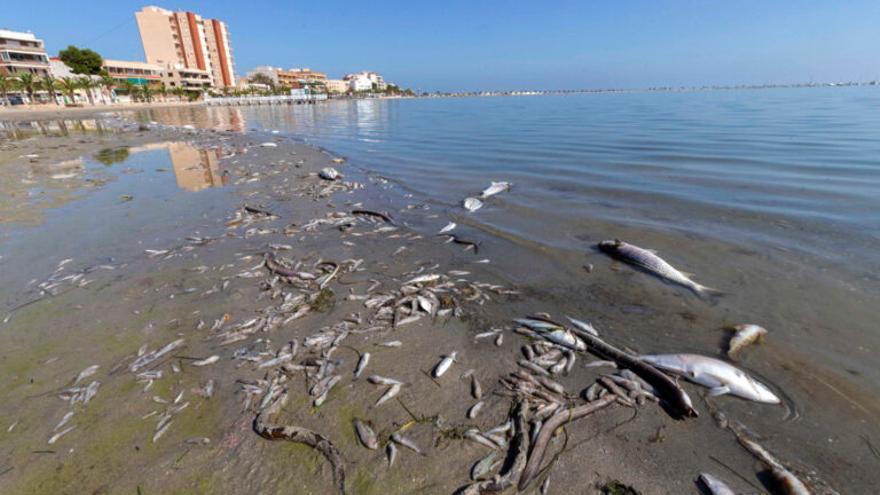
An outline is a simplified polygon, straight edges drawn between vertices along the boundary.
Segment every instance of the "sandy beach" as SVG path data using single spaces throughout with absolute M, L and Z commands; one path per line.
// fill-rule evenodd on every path
M 523 493 L 700 494 L 696 481 L 701 472 L 715 473 L 739 493 L 760 493 L 774 485 L 765 465 L 741 445 L 735 430 L 761 443 L 816 493 L 858 493 L 870 485 L 871 473 L 854 474 L 871 451 L 851 444 L 831 455 L 790 420 L 798 414 L 785 396 L 782 405 L 759 404 L 732 397 L 710 397 L 705 388 L 680 380 L 700 417 L 682 418 L 670 413 L 667 396 L 632 391 L 619 370 L 575 345 L 557 345 L 541 331 L 512 321 L 532 314 L 570 326 L 565 315 L 592 322 L 606 341 L 633 353 L 647 351 L 627 329 L 637 319 L 721 329 L 725 318 L 697 298 L 677 298 L 662 317 L 637 312 L 639 291 L 622 297 L 603 289 L 621 267 L 578 268 L 587 289 L 534 284 L 497 267 L 499 259 L 517 255 L 518 246 L 500 237 L 484 243 L 464 224 L 449 232 L 457 237 L 435 235 L 449 218 L 421 204 L 385 178 L 352 166 L 349 159 L 266 131 L 241 133 L 140 124 L 117 118 L 101 129 L 5 140 L 0 148 L 5 186 L 0 266 L 4 275 L 0 362 L 4 382 L 0 412 L 0 490 L 4 493 L 337 493 L 363 494 L 472 493 L 503 487 L 513 494 L 543 424 L 559 419 L 561 427 L 545 433 L 548 447 Z M 813 377 L 830 384 L 811 398 L 818 404 L 860 394 L 830 375 Z M 853 406 L 846 414 L 867 425 L 880 411 L 877 399 Z M 48 110 L 39 117 L 88 118 L 109 108 Z M 836 413 L 811 411 L 810 427 L 823 432 Z M 794 351 L 764 371 L 782 374 L 800 359 Z M 570 264 L 543 266 L 541 280 L 564 277 Z M 569 423 L 561 417 L 591 403 L 597 411 Z M 200 157 L 188 165 L 175 164 L 164 149 Z M 26 115 L 3 111 L 0 119 L 21 119 Z M 603 306 L 620 309 L 620 313 L 596 314 Z M 341 175 L 327 181 L 328 166 Z M 766 429 L 769 415 L 780 428 Z
M 78 107 L 46 104 L 45 105 L 27 106 L 23 105 L 7 107 L 7 106 L 0 107 L 0 119 L 5 121 L 62 118 L 90 118 L 105 112 L 171 108 L 201 106 L 206 104 L 202 101 L 191 102 L 185 101 L 157 101 L 159 102 L 143 103 L 136 102 L 130 103 L 119 103 L 101 104 L 94 106 L 87 105 Z

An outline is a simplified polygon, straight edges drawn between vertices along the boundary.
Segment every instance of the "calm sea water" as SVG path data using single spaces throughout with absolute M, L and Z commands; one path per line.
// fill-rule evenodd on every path
M 515 190 L 494 200 L 472 221 L 489 223 L 493 230 L 553 247 L 573 247 L 569 227 L 579 218 L 602 219 L 635 227 L 705 237 L 752 248 L 799 252 L 865 276 L 877 272 L 880 262 L 880 124 L 880 89 L 849 88 L 663 93 L 635 93 L 556 96 L 337 102 L 312 106 L 236 109 L 232 122 L 251 128 L 279 130 L 352 157 L 353 162 L 399 182 L 415 196 L 451 207 L 492 180 L 513 181 Z M 228 109 L 209 109 L 212 121 L 229 122 Z

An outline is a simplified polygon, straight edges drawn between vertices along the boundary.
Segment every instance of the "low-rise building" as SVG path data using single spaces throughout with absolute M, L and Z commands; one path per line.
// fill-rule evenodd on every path
M 163 80 L 168 88 L 175 88 L 180 87 L 190 91 L 206 91 L 212 87 L 212 76 L 210 71 L 185 67 L 179 65 L 165 70 Z
M 163 81 L 163 73 L 166 72 L 161 66 L 142 62 L 113 60 L 105 59 L 103 63 L 102 68 L 115 80 L 121 85 L 127 82 L 139 85 L 153 87 L 159 87 Z
M 347 93 L 350 88 L 349 82 L 341 79 L 327 79 L 324 83 L 328 92 L 332 94 L 340 94 Z
M 371 91 L 373 88 L 373 82 L 364 74 L 350 74 L 345 76 L 345 80 L 349 83 L 350 91 L 356 92 Z
M 293 83 L 325 83 L 327 79 L 326 73 L 317 72 L 312 70 L 309 68 L 292 68 L 286 71 L 278 70 L 277 75 L 279 84 L 293 87 Z
M 37 77 L 41 78 L 49 74 L 50 66 L 43 40 L 39 39 L 32 33 L 0 29 L 0 75 L 13 75 L 24 72 L 33 74 Z

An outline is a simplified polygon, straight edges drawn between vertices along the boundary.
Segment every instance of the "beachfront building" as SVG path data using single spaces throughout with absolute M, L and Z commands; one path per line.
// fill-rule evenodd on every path
M 32 33 L 0 29 L 0 75 L 14 75 L 20 73 L 32 73 L 36 78 L 41 78 L 49 74 L 50 68 L 49 60 L 45 49 L 43 40 L 39 39 Z
M 204 70 L 189 68 L 181 66 L 177 66 L 166 69 L 162 80 L 169 89 L 180 87 L 188 91 L 197 91 L 201 92 L 209 90 L 213 87 L 212 76 L 211 72 Z
M 234 61 L 227 24 L 215 19 L 205 19 L 192 12 L 174 12 L 154 6 L 147 6 L 135 14 L 147 63 L 189 73 L 193 71 L 204 72 L 209 75 L 210 87 L 220 89 L 235 87 Z
M 159 87 L 163 81 L 165 71 L 162 66 L 136 61 L 125 61 L 104 59 L 102 67 L 120 86 L 128 82 L 133 84 L 155 88 Z
M 328 93 L 335 94 L 343 94 L 348 92 L 350 88 L 349 82 L 341 79 L 327 79 L 324 83 Z
M 285 86 L 294 87 L 294 83 L 305 84 L 324 84 L 327 80 L 326 73 L 317 72 L 307 68 L 292 68 L 286 71 L 278 70 L 278 80 L 280 84 Z
M 343 80 L 348 81 L 351 91 L 369 91 L 373 90 L 380 91 L 385 91 L 387 85 L 385 82 L 383 77 L 377 73 L 369 71 L 363 71 L 353 74 L 348 74 L 343 77 Z

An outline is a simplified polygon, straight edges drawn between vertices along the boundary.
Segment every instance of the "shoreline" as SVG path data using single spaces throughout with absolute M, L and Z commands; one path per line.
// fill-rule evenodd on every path
M 36 108 L 0 107 L 0 121 L 33 120 L 32 116 L 41 119 L 55 117 L 74 117 L 79 118 L 96 117 L 105 112 L 132 111 L 184 107 L 204 106 L 206 102 L 169 102 L 111 104 L 80 107 L 68 107 L 56 105 L 42 105 Z
M 378 396 L 376 388 L 349 377 L 357 361 L 350 353 L 343 358 L 344 377 L 330 393 L 327 404 L 311 411 L 303 407 L 289 407 L 284 415 L 322 432 L 339 444 L 354 468 L 355 493 L 367 493 L 379 487 L 395 493 L 406 493 L 418 488 L 435 493 L 450 493 L 465 482 L 472 463 L 489 452 L 468 441 L 444 441 L 443 427 L 413 420 L 413 410 L 417 418 L 442 417 L 456 424 L 467 424 L 466 413 L 477 399 L 467 399 L 471 385 L 469 378 L 459 379 L 461 372 L 475 366 L 491 400 L 475 423 L 484 431 L 503 421 L 510 405 L 500 394 L 499 378 L 517 369 L 520 345 L 529 342 L 512 333 L 509 320 L 532 312 L 549 310 L 561 318 L 562 310 L 558 303 L 539 297 L 538 287 L 520 287 L 488 266 L 473 262 L 504 253 L 502 241 L 478 254 L 462 251 L 460 246 L 443 244 L 407 227 L 420 212 L 407 212 L 403 197 L 380 198 L 378 185 L 348 166 L 334 163 L 330 153 L 274 135 L 252 132 L 239 135 L 198 131 L 182 135 L 209 145 L 221 144 L 227 151 L 222 164 L 233 172 L 238 185 L 229 191 L 244 205 L 255 201 L 279 218 L 273 219 L 252 218 L 238 210 L 223 212 L 221 219 L 235 221 L 237 212 L 247 225 L 231 230 L 216 225 L 208 245 L 197 262 L 211 264 L 206 273 L 216 276 L 232 255 L 239 273 L 259 272 L 256 280 L 272 280 L 260 269 L 251 269 L 260 259 L 254 254 L 274 243 L 292 245 L 292 249 L 278 248 L 278 255 L 298 259 L 304 268 L 326 276 L 309 253 L 319 253 L 319 259 L 364 259 L 363 266 L 371 267 L 365 276 L 356 269 L 345 274 L 345 282 L 355 279 L 368 286 L 370 277 L 381 279 L 383 291 L 401 290 L 407 279 L 441 271 L 449 279 L 481 277 L 469 283 L 486 283 L 525 293 L 507 296 L 492 294 L 491 299 L 480 305 L 465 304 L 467 317 L 462 321 L 451 319 L 442 324 L 425 316 L 405 326 L 383 330 L 377 336 L 348 329 L 347 339 L 362 357 L 364 351 L 374 354 L 365 376 L 373 372 L 404 378 L 407 384 L 402 391 L 403 405 L 390 413 L 371 406 Z M 597 486 L 615 479 L 644 493 L 682 492 L 691 489 L 697 466 L 718 472 L 718 468 L 692 449 L 710 437 L 716 444 L 714 454 L 725 453 L 725 460 L 745 474 L 753 462 L 728 435 L 709 424 L 672 422 L 658 407 L 648 404 L 637 420 L 625 426 L 616 425 L 631 415 L 625 408 L 618 408 L 609 417 L 599 416 L 573 424 L 569 427 L 581 451 L 563 454 L 551 474 L 554 487 Z M 275 457 L 281 447 L 273 442 L 264 442 L 248 429 L 253 410 L 241 412 L 232 381 L 226 376 L 238 376 L 248 380 L 260 379 L 265 368 L 240 367 L 231 357 L 232 348 L 218 345 L 207 330 L 199 330 L 192 303 L 181 312 L 167 298 L 170 286 L 159 285 L 153 302 L 182 317 L 178 327 L 141 335 L 138 328 L 129 328 L 156 349 L 173 340 L 174 334 L 196 332 L 188 341 L 187 353 L 201 357 L 220 355 L 220 362 L 201 368 L 192 368 L 185 359 L 177 361 L 184 371 L 178 378 L 163 365 L 170 377 L 155 380 L 165 388 L 168 380 L 186 383 L 163 389 L 170 399 L 176 392 L 200 385 L 210 376 L 220 383 L 216 397 L 195 403 L 191 407 L 223 418 L 210 446 L 189 456 L 196 459 L 188 470 L 232 467 L 232 473 L 217 476 L 230 487 L 229 492 L 245 492 L 252 482 L 266 489 L 291 483 L 321 492 L 330 486 L 328 469 L 303 472 L 295 464 L 314 463 L 308 452 L 299 451 L 288 458 Z M 346 286 L 338 280 L 332 286 L 336 294 L 335 306 L 327 312 L 312 312 L 301 324 L 278 328 L 265 335 L 275 341 L 265 350 L 278 357 L 284 354 L 284 342 L 315 336 L 323 328 L 335 329 L 348 314 L 366 313 L 361 299 L 347 297 L 363 295 L 362 286 Z M 219 330 L 247 322 L 247 316 L 269 301 L 258 298 L 263 291 L 248 277 L 229 278 L 230 290 L 199 302 L 212 309 L 197 316 L 208 323 L 224 320 Z M 365 415 L 385 439 L 411 421 L 417 424 L 404 430 L 429 452 L 427 459 L 404 451 L 394 469 L 387 469 L 383 458 L 359 446 L 348 423 Z M 133 272 L 117 283 L 124 288 L 136 280 L 141 283 L 145 271 L 156 271 L 154 276 L 163 278 L 169 264 L 176 270 L 170 279 L 183 286 L 200 282 L 207 292 L 216 280 L 203 280 L 187 271 L 195 263 L 178 250 L 191 244 L 183 241 L 176 246 L 150 245 L 149 249 L 173 249 L 156 260 L 133 256 Z M 387 226 L 358 218 L 348 223 L 333 224 L 361 203 L 365 209 L 390 210 L 404 223 L 392 231 L 382 230 Z M 326 165 L 335 167 L 346 176 L 343 180 L 365 185 L 362 189 L 353 185 L 322 196 L 327 184 L 308 174 L 316 172 Z M 578 365 L 570 374 L 556 377 L 571 395 L 579 393 L 598 373 Z M 458 360 L 446 380 L 439 383 L 424 376 L 446 352 L 458 351 Z M 247 464 L 232 457 L 253 455 L 271 466 L 236 481 L 233 474 L 246 472 Z M 61 384 L 71 373 L 55 373 L 50 379 L 39 380 L 30 391 L 44 390 L 49 383 Z M 157 457 L 145 468 L 158 475 L 167 465 L 157 447 L 150 447 Z M 376 339 L 403 340 L 403 349 L 395 351 L 374 346 Z M 122 389 L 135 378 L 125 374 L 101 378 Z M 493 328 L 504 328 L 488 341 L 474 337 Z M 173 481 L 193 490 L 200 484 L 177 476 Z M 727 472 L 721 471 L 731 484 L 741 489 L 750 489 Z M 597 476 L 578 468 L 587 455 Z M 594 429 L 601 431 L 611 428 L 624 437 L 611 435 L 595 437 Z M 732 405 L 739 412 L 760 410 L 735 401 Z M 303 228 L 315 219 L 327 222 L 314 231 Z M 666 431 L 676 433 L 674 438 L 652 441 Z M 131 488 L 116 475 L 115 489 Z M 296 404 L 315 397 L 298 392 Z M 150 491 L 163 491 L 163 485 L 147 482 Z M 447 275 L 451 271 L 472 271 L 471 275 Z M 169 429 L 168 437 L 182 439 L 180 433 Z M 594 449 L 612 453 L 596 459 Z M 127 346 L 129 354 L 140 344 L 140 340 Z M 119 314 L 112 318 L 124 325 L 125 315 Z M 88 408 L 107 407 L 107 402 L 97 402 Z M 128 301 L 129 310 L 144 303 Z M 275 142 L 276 146 L 260 147 L 261 142 Z M 497 335 L 503 335 L 503 342 L 494 346 Z M 687 390 L 697 397 L 698 389 L 689 386 Z M 292 470 L 280 475 L 271 468 Z M 478 284 L 469 290 L 487 291 Z M 116 421 L 138 421 L 135 417 L 126 420 L 117 416 Z M 108 400 L 101 392 L 95 401 Z M 301 390 L 298 380 L 291 390 Z M 418 473 L 408 478 L 400 472 Z M 579 364 L 590 359 L 579 355 Z M 84 301 L 65 301 L 74 306 Z M 20 324 L 16 316 L 9 324 Z M 829 477 L 836 473 L 820 470 Z M 301 374 L 288 379 L 301 380 Z M 211 458 L 223 461 L 213 465 Z M 102 370 L 113 367 L 102 363 Z M 0 478 L 0 486 L 9 479 Z M 129 363 L 133 354 L 122 361 Z M 227 324 L 225 315 L 232 315 Z M 336 354 L 348 352 L 341 348 Z M 75 432 L 68 438 L 76 440 Z

